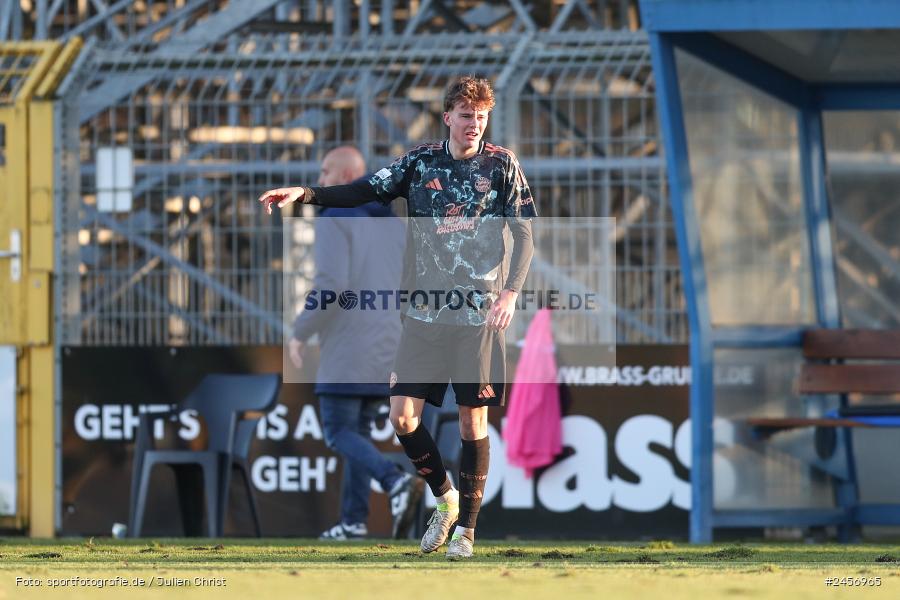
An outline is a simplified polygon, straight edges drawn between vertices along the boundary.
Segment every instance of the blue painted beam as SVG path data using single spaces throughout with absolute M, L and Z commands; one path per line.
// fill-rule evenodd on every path
M 832 234 L 832 216 L 828 195 L 827 172 L 827 161 L 821 111 L 814 100 L 798 112 L 798 132 L 805 216 L 816 309 L 816 317 L 820 327 L 839 328 L 841 324 L 840 307 L 837 286 L 837 267 L 834 254 Z M 852 510 L 857 506 L 859 497 L 851 432 L 849 428 L 837 431 L 842 441 L 841 447 L 847 467 L 847 478 L 834 480 L 834 496 L 836 504 L 846 511 L 844 523 L 839 524 L 838 537 L 841 542 L 850 542 L 855 534 Z M 842 395 L 841 404 L 846 405 L 847 397 Z
M 863 110 L 900 110 L 900 83 L 884 82 L 886 83 L 861 83 L 823 84 L 816 86 L 813 90 L 814 104 L 821 110 L 830 110 L 835 111 L 850 110 L 854 111 Z
M 900 504 L 886 505 L 879 505 L 870 504 L 856 506 L 853 512 L 856 521 L 861 524 L 876 525 L 900 525 Z
M 803 333 L 809 326 L 747 326 L 743 327 L 713 327 L 712 332 L 712 340 L 714 348 L 740 348 L 744 349 L 757 348 L 798 347 L 802 344 Z
M 675 33 L 666 35 L 676 47 L 692 54 L 700 59 L 757 89 L 786 103 L 798 107 L 808 105 L 811 93 L 806 83 L 790 74 L 708 33 Z
M 840 525 L 846 523 L 848 512 L 842 509 L 816 509 L 798 508 L 796 509 L 764 509 L 730 510 L 715 511 L 712 516 L 713 527 L 731 528 L 754 527 L 799 527 L 821 525 Z
M 878 29 L 900 28 L 900 4 L 895 0 L 751 0 L 641 0 L 640 5 L 643 28 L 650 32 L 731 31 Z
M 799 124 L 798 132 L 804 204 L 810 259 L 816 303 L 817 320 L 820 326 L 828 328 L 840 328 L 840 317 L 835 258 L 833 248 L 830 206 L 827 193 L 826 162 L 825 145 L 820 111 L 810 107 L 801 108 L 798 116 Z
M 690 404 L 692 443 L 690 539 L 693 543 L 704 543 L 712 540 L 712 525 L 711 518 L 713 502 L 712 473 L 713 438 L 712 426 L 714 401 L 713 372 L 713 355 L 707 287 L 699 229 L 699 221 L 694 207 L 692 180 L 674 47 L 666 36 L 651 34 L 650 38 L 657 99 L 657 108 L 665 151 L 670 191 L 670 199 L 678 245 L 690 332 L 690 358 L 693 376 L 690 392 Z

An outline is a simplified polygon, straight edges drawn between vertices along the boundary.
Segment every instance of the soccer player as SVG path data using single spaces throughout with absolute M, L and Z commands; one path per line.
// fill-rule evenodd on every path
M 400 335 L 400 322 L 395 313 L 386 311 L 344 312 L 337 314 L 335 310 L 310 309 L 301 311 L 294 322 L 293 333 L 288 345 L 290 359 L 296 368 L 302 368 L 304 343 L 315 334 L 319 334 L 320 358 L 314 391 L 318 397 L 326 445 L 344 458 L 339 522 L 320 534 L 320 539 L 341 541 L 365 538 L 368 533 L 366 522 L 369 514 L 370 480 L 374 478 L 389 495 L 393 524 L 393 538 L 405 537 L 422 494 L 423 484 L 421 480 L 403 472 L 373 445 L 370 437 L 372 424 L 382 404 L 387 402 L 389 394 L 388 380 Z M 355 208 L 321 209 L 316 220 L 314 253 L 316 268 L 312 289 L 321 292 L 327 290 L 339 292 L 350 289 L 399 284 L 403 256 L 405 227 L 388 206 L 374 201 Z M 353 146 L 342 146 L 329 151 L 322 160 L 318 184 L 324 186 L 350 183 L 366 174 L 364 156 Z M 347 369 L 354 369 L 352 382 L 343 375 Z M 371 218 L 379 219 L 380 227 L 369 227 Z M 386 234 L 393 234 L 394 239 L 381 239 Z
M 416 290 L 411 294 L 391 380 L 391 405 L 390 418 L 403 449 L 434 494 L 437 505 L 420 544 L 423 552 L 434 552 L 443 545 L 456 522 L 447 551 L 448 560 L 472 557 L 476 526 L 489 466 L 488 407 L 502 405 L 505 394 L 504 333 L 514 315 L 516 298 L 523 285 L 533 253 L 531 222 L 536 213 L 530 190 L 515 156 L 507 149 L 482 141 L 495 98 L 488 80 L 464 76 L 453 83 L 445 94 L 443 120 L 449 131 L 448 140 L 420 145 L 373 175 L 370 179 L 339 186 L 279 188 L 265 192 L 259 199 L 269 213 L 274 202 L 280 208 L 294 202 L 343 207 L 376 200 L 387 203 L 398 197 L 406 197 L 409 217 L 407 252 L 416 263 L 411 271 Z M 447 476 L 437 445 L 420 420 L 425 402 L 440 405 L 449 379 L 458 403 L 462 449 L 457 491 Z M 512 231 L 513 244 L 507 272 L 503 225 Z

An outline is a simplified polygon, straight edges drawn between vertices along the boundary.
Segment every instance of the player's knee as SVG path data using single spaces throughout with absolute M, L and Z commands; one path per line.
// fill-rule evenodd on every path
M 403 435 L 411 433 L 417 428 L 419 419 L 416 417 L 401 413 L 392 413 L 390 416 L 391 423 L 396 433 L 400 435 Z
M 483 411 L 473 411 L 461 410 L 459 423 L 461 438 L 467 440 L 474 440 L 481 439 L 487 436 L 487 413 Z
M 462 439 L 470 441 L 485 438 L 488 434 L 486 424 L 476 423 L 470 423 L 467 425 L 460 424 L 460 435 Z

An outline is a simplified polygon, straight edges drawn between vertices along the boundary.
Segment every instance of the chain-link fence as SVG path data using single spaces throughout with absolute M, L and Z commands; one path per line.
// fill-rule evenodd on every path
M 58 292 L 64 300 L 60 326 L 62 344 L 129 345 L 279 344 L 282 340 L 282 223 L 279 215 L 267 216 L 255 202 L 260 192 L 273 187 L 314 183 L 320 158 L 331 148 L 349 143 L 359 146 L 374 171 L 420 141 L 442 139 L 446 132 L 440 118 L 443 89 L 451 77 L 470 72 L 493 79 L 498 100 L 486 138 L 517 152 L 543 216 L 614 217 L 619 342 L 685 342 L 687 333 L 673 233 L 664 188 L 664 163 L 659 154 L 648 45 L 643 33 L 599 31 L 556 33 L 538 31 L 524 34 L 372 36 L 336 41 L 332 35 L 267 34 L 225 38 L 199 53 L 192 45 L 167 44 L 164 51 L 147 46 L 123 52 L 118 46 L 95 45 L 75 71 L 68 102 L 78 106 L 80 187 L 64 193 L 61 257 Z M 555 228 L 561 240 L 572 233 Z

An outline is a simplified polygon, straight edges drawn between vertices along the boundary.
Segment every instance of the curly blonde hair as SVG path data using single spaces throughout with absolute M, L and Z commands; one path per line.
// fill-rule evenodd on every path
M 491 110 L 495 105 L 494 93 L 491 84 L 487 79 L 470 76 L 463 76 L 453 82 L 447 89 L 444 99 L 444 112 L 450 112 L 457 103 L 463 102 L 478 110 Z

